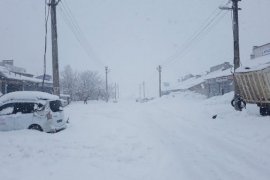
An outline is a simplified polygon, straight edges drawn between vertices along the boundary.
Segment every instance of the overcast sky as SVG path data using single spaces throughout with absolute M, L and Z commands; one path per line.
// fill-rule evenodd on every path
M 62 13 L 62 4 L 60 3 L 57 10 L 59 41 L 59 54 L 60 70 L 67 65 L 71 65 L 74 70 L 93 70 L 99 72 L 104 77 L 104 66 L 108 65 L 111 70 L 108 78 L 111 83 L 119 82 L 122 95 L 138 95 L 139 83 L 146 81 L 147 92 L 148 96 L 157 96 L 158 76 L 156 68 L 159 64 L 163 65 L 163 81 L 174 82 L 180 77 L 188 73 L 200 73 L 206 71 L 209 67 L 226 61 L 233 62 L 232 26 L 230 13 L 225 14 L 213 27 L 189 48 L 184 57 L 181 53 L 183 45 L 202 25 L 210 15 L 214 15 L 219 6 L 227 2 L 223 0 L 133 0 L 62 0 L 69 6 L 84 35 L 89 43 L 88 55 L 80 45 L 67 24 Z M 14 59 L 16 66 L 25 67 L 27 71 L 36 75 L 43 73 L 44 30 L 44 0 L 0 0 L 0 59 Z M 240 13 L 240 42 L 241 60 L 243 61 L 249 58 L 253 46 L 265 44 L 270 42 L 270 25 L 269 21 L 270 13 L 270 0 L 242 0 L 238 5 L 243 9 Z M 49 35 L 49 45 L 47 71 L 51 72 L 51 48 Z M 174 57 L 170 64 L 170 57 Z

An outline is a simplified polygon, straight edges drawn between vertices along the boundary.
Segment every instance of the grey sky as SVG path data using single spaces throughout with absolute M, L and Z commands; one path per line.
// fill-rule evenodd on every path
M 119 82 L 122 92 L 129 94 L 138 94 L 138 84 L 145 79 L 149 96 L 157 95 L 157 74 L 156 67 L 164 62 L 171 56 L 180 51 L 183 44 L 202 24 L 218 6 L 227 1 L 217 0 L 209 0 L 205 1 L 199 0 L 113 0 L 62 0 L 67 2 L 87 39 L 91 46 L 90 58 L 78 43 L 61 15 L 61 10 L 58 6 L 59 57 L 61 70 L 65 65 L 69 64 L 76 70 L 97 70 L 103 75 L 104 65 L 108 65 L 111 69 L 109 81 L 114 82 Z M 17 66 L 23 67 L 35 74 L 41 74 L 43 65 L 44 37 L 44 0 L 0 0 L 0 59 L 14 59 Z M 231 16 L 228 12 L 200 41 L 190 48 L 186 56 L 175 58 L 174 62 L 163 68 L 164 81 L 175 81 L 179 77 L 187 73 L 199 73 L 207 70 L 209 66 L 228 61 L 232 62 L 233 53 L 232 38 Z M 243 9 L 240 13 L 240 32 L 241 54 L 242 60 L 248 59 L 253 45 L 259 45 L 270 42 L 270 25 L 269 21 L 270 13 L 270 0 L 243 0 L 238 4 Z M 50 36 L 49 37 L 49 45 L 47 70 L 51 73 Z

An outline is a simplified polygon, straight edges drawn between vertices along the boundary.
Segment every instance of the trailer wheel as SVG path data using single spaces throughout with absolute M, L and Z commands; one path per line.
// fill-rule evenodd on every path
M 231 104 L 235 109 L 235 107 L 240 111 L 242 111 L 243 108 L 246 108 L 246 102 L 239 96 L 237 97 L 233 99 L 232 99 Z
M 260 107 L 260 115 L 265 116 L 269 116 L 270 114 L 270 109 L 267 107 Z

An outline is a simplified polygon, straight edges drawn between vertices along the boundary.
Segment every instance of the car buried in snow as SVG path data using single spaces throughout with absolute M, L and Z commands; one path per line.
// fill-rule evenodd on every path
M 57 132 L 66 128 L 66 121 L 64 117 L 64 112 L 59 97 L 57 96 L 42 92 L 32 91 L 19 91 L 6 94 L 0 97 L 0 131 L 18 130 L 25 129 L 32 129 L 40 131 L 49 132 Z

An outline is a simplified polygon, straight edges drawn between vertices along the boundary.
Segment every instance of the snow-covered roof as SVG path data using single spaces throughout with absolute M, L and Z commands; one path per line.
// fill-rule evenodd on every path
M 265 55 L 267 56 L 264 56 L 253 59 L 248 60 L 244 62 L 242 62 L 242 66 L 237 69 L 236 72 L 246 72 L 262 70 L 268 67 L 270 67 L 270 55 Z
M 69 98 L 71 96 L 67 94 L 60 94 L 60 97 L 65 97 Z
M 3 103 L 8 101 L 17 100 L 22 100 L 26 101 L 33 100 L 58 100 L 59 98 L 59 97 L 48 93 L 36 91 L 19 91 L 15 92 L 12 92 L 4 95 L 0 97 L 0 103 Z
M 27 81 L 38 83 L 40 83 L 43 81 L 40 79 L 28 77 L 14 73 L 8 70 L 6 67 L 0 66 L 0 75 L 4 76 L 5 78 L 18 80 Z M 53 83 L 50 81 L 45 81 L 45 83 Z
M 209 79 L 211 79 L 221 77 L 228 76 L 232 74 L 231 69 L 228 69 L 223 71 L 221 70 L 215 71 L 202 76 L 198 78 L 194 77 L 193 77 L 189 79 L 179 83 L 173 87 L 169 89 L 188 89 L 196 85 L 200 84 Z

